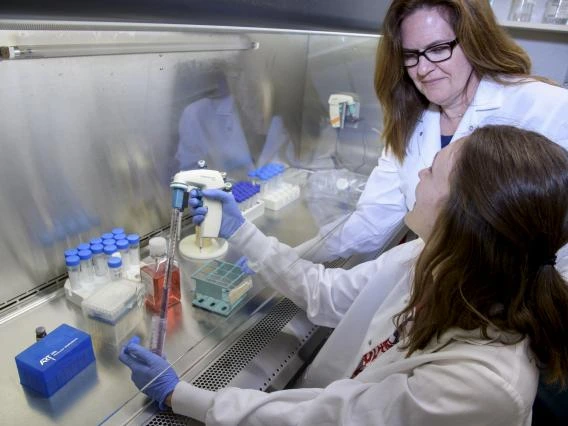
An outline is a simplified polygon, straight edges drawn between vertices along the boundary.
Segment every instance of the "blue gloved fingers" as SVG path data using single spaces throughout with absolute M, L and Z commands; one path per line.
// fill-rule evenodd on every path
M 164 361 L 164 359 L 158 355 L 155 354 L 146 348 L 138 344 L 134 343 L 129 343 L 125 348 L 125 353 L 134 358 L 145 365 L 150 366 L 158 361 Z
M 203 206 L 203 202 L 201 198 L 189 198 L 188 203 L 190 206 L 191 207 L 195 209 L 196 208 Z
M 232 193 L 214 189 L 210 189 L 206 190 L 202 190 L 202 193 L 205 198 L 221 202 L 222 206 L 222 216 L 221 225 L 219 233 L 219 236 L 223 238 L 230 238 L 245 221 L 245 220 Z
M 200 225 L 203 221 L 207 212 L 207 207 L 203 206 L 204 207 L 199 207 L 194 210 L 194 214 L 192 218 L 193 223 L 196 225 Z

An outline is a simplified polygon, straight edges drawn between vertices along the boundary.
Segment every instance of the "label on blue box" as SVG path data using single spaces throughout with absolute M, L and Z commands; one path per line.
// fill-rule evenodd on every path
M 91 339 L 89 334 L 63 323 L 41 340 L 37 342 L 15 357 L 21 384 L 40 393 L 44 396 L 49 397 L 91 363 L 95 360 Z

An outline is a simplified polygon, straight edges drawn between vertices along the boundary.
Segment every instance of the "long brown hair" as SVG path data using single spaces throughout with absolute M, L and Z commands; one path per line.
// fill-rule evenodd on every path
M 507 76 L 515 76 L 526 77 L 530 75 L 531 64 L 529 56 L 498 24 L 490 6 L 488 0 L 394 0 L 388 9 L 383 25 L 383 32 L 377 51 L 374 81 L 376 94 L 383 108 L 384 123 L 383 138 L 386 145 L 402 163 L 405 156 L 408 142 L 418 119 L 429 104 L 427 98 L 418 91 L 404 68 L 402 58 L 401 23 L 410 13 L 422 8 L 441 8 L 446 11 L 461 48 L 479 78 L 489 76 L 505 84 L 512 84 L 500 77 Z
M 477 129 L 465 140 L 450 176 L 450 194 L 435 224 L 434 229 L 416 263 L 413 287 L 409 304 L 394 320 L 398 326 L 413 315 L 412 327 L 404 332 L 409 355 L 452 327 L 468 330 L 479 329 L 486 338 L 488 327 L 529 337 L 532 350 L 545 369 L 549 380 L 568 384 L 568 286 L 554 266 L 555 254 L 568 240 L 568 151 L 539 134 L 507 126 L 488 126 Z

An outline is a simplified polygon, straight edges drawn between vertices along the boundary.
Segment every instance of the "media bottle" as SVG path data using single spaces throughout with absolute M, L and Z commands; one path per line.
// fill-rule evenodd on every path
M 161 307 L 163 288 L 165 281 L 165 272 L 167 260 L 166 251 L 167 253 L 167 242 L 165 238 L 161 237 L 155 237 L 149 240 L 149 244 L 150 256 L 143 260 L 140 272 L 142 282 L 146 290 L 146 298 L 145 302 L 147 307 L 154 312 L 159 312 Z M 168 302 L 168 308 L 180 302 L 181 301 L 180 278 L 180 270 L 177 263 L 174 259 L 172 262 L 172 272 Z

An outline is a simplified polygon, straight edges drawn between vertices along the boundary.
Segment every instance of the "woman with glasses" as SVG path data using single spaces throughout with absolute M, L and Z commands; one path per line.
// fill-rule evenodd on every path
M 135 385 L 163 407 L 170 405 L 174 412 L 195 418 L 209 425 L 326 425 L 453 426 L 460 425 L 529 426 L 541 366 L 544 380 L 568 384 L 568 286 L 555 267 L 557 249 L 568 241 L 568 151 L 539 134 L 508 126 L 486 126 L 440 150 L 431 166 L 420 171 L 415 204 L 404 220 L 421 238 L 395 247 L 378 258 L 349 270 L 329 269 L 299 258 L 294 250 L 263 234 L 243 217 L 231 193 L 205 189 L 202 196 L 222 201 L 221 236 L 250 259 L 250 266 L 265 278 L 265 282 L 303 308 L 313 323 L 336 328 L 308 368 L 299 388 L 267 393 L 257 390 L 230 387 L 214 392 L 197 388 L 179 379 L 166 360 L 133 342 L 124 347 L 119 359 L 130 367 Z M 207 212 L 194 190 L 189 202 L 195 209 L 194 223 L 200 224 Z
M 376 60 L 375 89 L 383 110 L 384 124 L 383 135 L 385 149 L 370 177 L 356 209 L 342 225 L 332 224 L 319 232 L 325 239 L 316 250 L 305 251 L 314 244 L 314 240 L 296 248 L 302 257 L 319 262 L 340 256 L 347 257 L 354 253 L 370 253 L 385 245 L 393 233 L 400 225 L 406 212 L 413 208 L 419 169 L 430 166 L 436 153 L 444 146 L 487 124 L 507 124 L 539 132 L 564 147 L 568 148 L 568 91 L 530 74 L 531 63 L 528 56 L 498 24 L 487 0 L 394 0 L 386 14 Z

